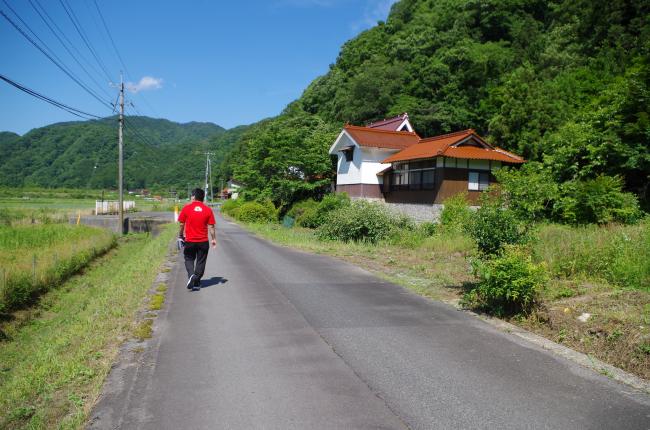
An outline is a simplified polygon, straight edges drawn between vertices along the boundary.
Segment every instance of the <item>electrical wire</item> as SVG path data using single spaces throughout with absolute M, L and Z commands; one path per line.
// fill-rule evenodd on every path
M 40 2 L 39 0 L 34 0 L 41 10 L 49 20 L 52 25 L 56 28 L 61 36 L 66 40 L 68 44 L 86 64 L 90 68 L 92 69 L 94 73 L 101 75 L 101 71 L 99 71 L 93 63 L 86 58 L 83 54 L 76 46 L 67 36 L 65 32 L 58 26 L 55 20 L 51 17 L 47 11 Z
M 39 93 L 1 74 L 0 75 L 0 79 L 4 81 L 18 89 L 30 95 L 48 103 L 54 106 L 66 111 L 71 114 L 84 119 L 101 119 L 102 117 L 78 109 L 57 101 L 49 97 Z
M 93 0 L 96 9 L 113 48 L 119 61 L 122 66 L 124 71 L 129 79 L 132 81 L 134 80 L 129 71 L 119 51 L 110 31 L 103 14 L 97 2 L 97 0 Z M 138 94 L 142 99 L 149 109 L 157 116 L 156 110 L 150 104 L 143 94 L 139 93 Z
M 61 70 L 76 83 L 92 96 L 105 106 L 111 108 L 111 104 L 103 100 L 70 72 L 62 65 L 58 62 L 50 55 L 37 43 L 21 28 L 10 17 L 6 15 L 4 11 L 0 10 L 0 14 L 35 47 L 42 53 Z
M 79 60 L 72 52 L 69 47 L 65 44 L 62 38 L 58 35 L 54 29 L 46 19 L 42 13 L 38 9 L 32 0 L 28 0 L 30 4 L 42 20 L 64 48 L 77 64 L 86 74 L 99 90 L 103 92 L 106 97 L 111 97 L 105 88 L 101 86 Z
M 100 67 L 104 72 L 108 80 L 111 81 L 111 77 L 104 64 L 101 60 L 89 41 L 81 25 L 72 8 L 66 0 L 59 0 L 59 2 L 65 11 L 70 20 L 80 36 L 82 40 Z

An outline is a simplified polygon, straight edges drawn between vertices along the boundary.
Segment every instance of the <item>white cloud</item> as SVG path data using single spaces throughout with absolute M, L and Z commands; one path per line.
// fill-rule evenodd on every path
M 126 87 L 130 92 L 135 93 L 142 91 L 158 89 L 162 88 L 163 79 L 149 76 L 143 76 L 138 83 L 129 82 L 125 84 Z
M 389 15 L 392 5 L 398 1 L 396 0 L 367 0 L 365 10 L 361 18 L 357 21 L 351 24 L 351 28 L 354 33 L 370 28 L 376 25 L 378 21 L 382 20 L 385 21 Z

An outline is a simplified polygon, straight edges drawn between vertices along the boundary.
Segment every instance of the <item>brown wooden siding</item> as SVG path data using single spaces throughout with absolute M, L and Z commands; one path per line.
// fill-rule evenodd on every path
M 336 189 L 337 192 L 345 192 L 351 197 L 359 197 L 372 198 L 383 199 L 383 195 L 381 191 L 381 185 L 377 184 L 344 184 L 346 185 L 337 184 Z
M 481 191 L 468 191 L 468 180 L 469 172 L 475 170 L 462 168 L 436 168 L 436 183 L 434 189 L 430 190 L 397 190 L 384 193 L 385 201 L 391 203 L 402 203 L 439 204 L 443 203 L 448 198 L 460 193 L 466 192 L 469 203 L 474 204 L 478 202 Z M 490 184 L 497 182 L 493 175 L 490 175 Z

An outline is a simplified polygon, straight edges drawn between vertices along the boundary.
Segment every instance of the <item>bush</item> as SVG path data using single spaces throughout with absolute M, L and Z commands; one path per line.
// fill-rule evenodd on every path
M 294 219 L 296 224 L 303 227 L 313 228 L 319 225 L 314 225 L 316 216 L 320 203 L 310 199 L 306 200 L 295 203 L 289 211 L 288 211 L 286 216 Z
M 521 219 L 533 221 L 550 218 L 553 206 L 559 195 L 558 186 L 548 170 L 545 170 L 541 164 L 536 162 L 528 162 L 520 168 L 506 168 L 495 170 L 495 175 L 504 195 L 506 206 L 514 212 Z
M 287 211 L 286 216 L 290 217 L 296 220 L 296 223 L 302 217 L 305 212 L 311 209 L 315 209 L 319 203 L 310 198 L 310 199 L 305 200 L 297 202 Z
M 638 221 L 642 215 L 635 195 L 622 191 L 623 182 L 621 178 L 601 175 L 594 179 L 582 181 L 568 181 L 561 186 L 561 197 L 554 207 L 557 217 L 564 222 L 582 224 L 591 223 L 604 224 L 612 222 L 631 223 Z
M 519 219 L 513 210 L 503 207 L 503 202 L 499 196 L 489 196 L 484 193 L 481 197 L 480 208 L 473 213 L 470 221 L 467 227 L 467 231 L 475 241 L 480 252 L 486 255 L 492 255 L 500 253 L 503 247 L 508 244 L 520 244 L 525 243 L 528 239 L 527 225 Z
M 469 307 L 478 308 L 500 316 L 528 312 L 536 303 L 539 291 L 546 285 L 545 266 L 533 264 L 531 257 L 525 250 L 516 246 L 506 246 L 501 256 L 486 260 L 475 260 L 472 264 L 475 273 L 479 278 L 478 285 L 463 297 L 463 304 Z
M 236 218 L 235 213 L 233 212 L 237 212 L 243 202 L 243 200 L 239 199 L 229 199 L 224 202 L 221 206 L 221 212 L 228 215 L 233 217 Z
M 443 230 L 449 232 L 461 232 L 468 226 L 472 214 L 466 198 L 467 194 L 465 193 L 460 193 L 445 200 L 443 209 L 440 216 L 440 223 Z
M 355 241 L 368 241 L 374 243 L 388 237 L 395 227 L 396 222 L 388 211 L 380 204 L 368 202 L 364 200 L 353 201 L 349 206 L 344 206 L 330 212 L 317 232 L 317 236 L 322 239 L 328 240 Z
M 309 228 L 318 228 L 324 223 L 329 213 L 337 209 L 350 205 L 350 197 L 345 193 L 331 193 L 324 196 L 322 201 L 317 203 L 311 199 L 296 203 L 288 212 L 287 215 L 293 217 L 299 226 Z
M 277 210 L 271 201 L 267 201 L 262 203 L 258 202 L 244 202 L 238 209 L 236 216 L 237 219 L 244 222 L 273 222 L 277 220 Z

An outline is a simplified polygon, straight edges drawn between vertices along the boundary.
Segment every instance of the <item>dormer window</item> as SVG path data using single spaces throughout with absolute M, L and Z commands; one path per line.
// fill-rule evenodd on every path
M 349 147 L 342 150 L 343 155 L 344 153 L 345 159 L 348 163 L 349 162 L 353 161 L 354 149 L 354 147 Z

